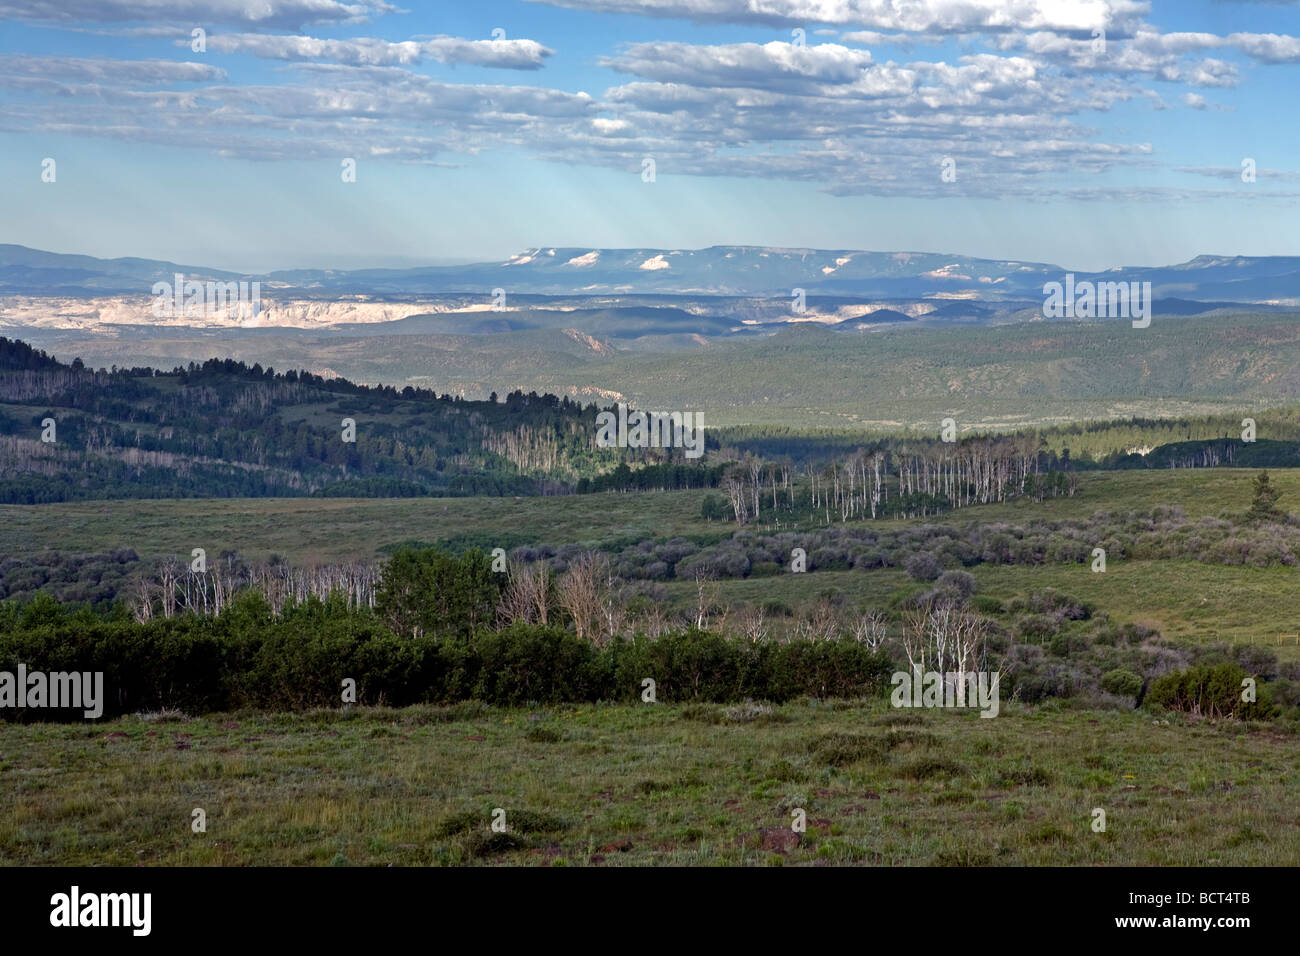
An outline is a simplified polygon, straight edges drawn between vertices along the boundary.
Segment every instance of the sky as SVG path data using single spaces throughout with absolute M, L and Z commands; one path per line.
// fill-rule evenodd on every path
M 375 0 L 0 0 L 0 242 L 103 257 L 138 256 L 255 273 L 298 267 L 349 268 L 500 259 L 535 246 L 679 249 L 723 245 L 934 252 L 1039 261 L 1082 270 L 1177 263 L 1199 255 L 1300 255 L 1300 2 L 1072 0 L 494 0 L 396 4 Z

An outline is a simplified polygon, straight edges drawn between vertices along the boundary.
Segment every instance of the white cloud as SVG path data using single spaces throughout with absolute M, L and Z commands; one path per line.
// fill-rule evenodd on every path
M 399 8 L 380 0 L 364 0 L 348 3 L 337 0 L 57 0 L 0 0 L 0 20 L 19 20 L 66 25 L 137 22 L 179 24 L 187 27 L 217 24 L 269 29 L 297 29 L 306 24 L 344 24 L 359 23 Z
M 603 58 L 600 64 L 619 71 L 664 82 L 683 83 L 698 87 L 721 86 L 745 86 L 768 90 L 810 88 L 825 85 L 851 84 L 859 80 L 873 61 L 869 51 L 852 49 L 836 44 L 800 46 L 785 42 L 755 43 L 703 46 L 677 42 L 651 42 L 631 45 L 618 56 Z
M 986 30 L 1047 30 L 1083 32 L 1102 27 L 1120 32 L 1131 27 L 1149 8 L 1149 3 L 1126 0 L 919 0 L 531 0 L 571 8 L 691 20 L 755 24 L 833 24 L 883 30 L 931 33 L 964 33 Z
M 992 41 L 1002 50 L 1023 50 L 1044 62 L 1092 74 L 1106 73 L 1118 76 L 1144 76 L 1161 81 L 1186 83 L 1197 86 L 1230 87 L 1238 85 L 1237 66 L 1222 60 L 1208 58 L 1190 62 L 1183 59 L 1185 54 L 1224 47 L 1227 39 L 1210 34 L 1160 34 L 1144 27 L 1128 38 L 1109 39 L 1099 50 L 1092 39 L 1071 37 L 1048 31 L 1003 34 Z
M 1138 19 L 1146 5 L 1131 3 L 949 0 L 647 0 L 657 14 L 780 24 L 789 15 L 815 37 L 815 22 L 865 28 L 838 33 L 844 43 L 892 44 L 892 56 L 839 42 L 631 43 L 596 61 L 625 80 L 595 95 L 541 86 L 441 82 L 406 68 L 430 61 L 536 70 L 553 52 L 531 40 L 493 41 L 440 36 L 396 42 L 370 37 L 330 39 L 259 32 L 209 33 L 209 54 L 244 53 L 288 63 L 244 84 L 207 62 L 0 56 L 0 87 L 47 95 L 43 102 L 19 96 L 0 104 L 0 130 L 49 132 L 191 147 L 260 160 L 361 155 L 403 162 L 445 165 L 490 150 L 510 150 L 538 160 L 619 170 L 638 182 L 643 156 L 654 155 L 660 174 L 767 178 L 812 183 L 835 195 L 1044 198 L 1113 195 L 1115 187 L 1087 186 L 1091 177 L 1122 167 L 1152 170 L 1165 163 L 1138 134 L 1099 131 L 1098 116 L 1126 102 L 1163 110 L 1165 101 L 1146 81 L 1159 81 L 1169 102 L 1197 110 L 1226 109 L 1187 89 L 1234 88 L 1256 64 L 1291 62 L 1293 38 L 1269 34 L 1162 33 Z M 355 16 L 383 5 L 304 0 L 296 4 L 270 3 L 243 11 L 257 31 L 292 11 Z M 1108 25 L 1104 51 L 1078 23 L 1095 15 Z M 930 48 L 914 60 L 907 45 L 954 44 L 961 55 L 945 56 Z M 958 179 L 946 183 L 939 174 L 943 157 L 956 159 Z M 572 4 L 619 10 L 623 0 L 571 0 Z M 168 16 L 198 4 L 165 3 Z M 232 15 L 238 4 L 208 3 Z M 216 60 L 233 73 L 239 60 Z
M 226 34 L 210 36 L 208 40 L 208 50 L 221 53 L 250 53 L 257 57 L 290 60 L 325 60 L 356 66 L 392 65 L 413 65 L 428 61 L 465 64 L 514 69 L 539 69 L 554 51 L 530 39 L 472 40 L 442 35 L 431 39 L 393 42 L 376 38 L 320 39 L 311 37 L 261 34 Z M 188 45 L 189 40 L 178 40 L 179 44 Z
M 0 74 L 16 77 L 27 77 L 98 83 L 134 84 L 152 84 L 174 82 L 193 83 L 223 81 L 227 76 L 226 71 L 210 65 L 192 62 L 163 60 L 120 60 L 105 58 L 80 58 L 53 56 L 12 55 L 0 55 Z
M 1180 166 L 1175 168 L 1178 172 L 1237 182 L 1241 182 L 1242 166 L 1215 167 L 1197 166 Z M 1258 182 L 1300 183 L 1300 171 L 1256 168 L 1256 177 Z
M 1293 63 L 1300 62 L 1300 38 L 1287 35 L 1248 33 L 1233 33 L 1228 36 L 1227 41 L 1254 59 L 1267 63 Z
M 848 43 L 857 43 L 875 46 L 884 45 L 897 46 L 906 49 L 910 49 L 918 45 L 938 45 L 944 42 L 944 37 L 940 35 L 929 35 L 898 33 L 884 33 L 876 31 L 849 31 L 840 35 L 840 39 Z M 824 31 L 832 33 L 835 31 Z

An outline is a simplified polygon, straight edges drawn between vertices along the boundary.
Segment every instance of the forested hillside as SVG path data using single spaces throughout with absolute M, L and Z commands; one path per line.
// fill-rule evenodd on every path
M 580 478 L 610 471 L 620 460 L 619 450 L 596 449 L 592 436 L 597 409 L 565 398 L 516 392 L 499 401 L 471 401 L 414 387 L 360 386 L 341 379 L 215 359 L 166 372 L 147 368 L 89 370 L 78 360 L 67 366 L 20 342 L 0 339 L 0 503 L 31 503 L 81 499 L 136 497 L 384 496 L 537 494 L 566 489 Z
M 555 395 L 517 392 L 480 402 L 412 386 L 357 385 L 345 379 L 214 358 L 165 371 L 144 367 L 93 370 L 77 360 L 65 365 L 24 343 L 0 338 L 0 505 L 122 498 L 488 496 L 720 488 L 731 501 L 715 515 L 744 523 L 764 509 L 790 514 L 923 516 L 965 504 L 1072 492 L 1074 471 L 1099 468 L 1288 467 L 1300 466 L 1300 409 L 1255 411 L 1256 438 L 1247 441 L 1241 413 L 961 432 L 955 420 L 945 442 L 939 428 L 900 430 L 803 429 L 774 424 L 708 429 L 708 456 L 697 462 L 665 448 L 598 448 L 596 442 L 598 406 Z M 712 423 L 713 407 L 697 410 Z

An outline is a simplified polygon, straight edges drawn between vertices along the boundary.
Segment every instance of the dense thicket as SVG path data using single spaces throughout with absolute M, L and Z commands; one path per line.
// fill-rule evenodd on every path
M 728 465 L 705 466 L 671 463 L 651 464 L 632 470 L 626 462 L 620 462 L 612 471 L 593 477 L 585 477 L 578 480 L 575 490 L 580 494 L 614 491 L 663 491 L 696 488 L 717 487 L 728 469 Z
M 188 615 L 145 622 L 64 614 L 52 599 L 40 599 L 20 609 L 12 604 L 0 611 L 0 670 L 14 672 L 21 661 L 30 670 L 103 672 L 107 698 L 104 715 L 168 708 L 200 713 L 249 707 L 280 709 L 341 706 L 344 680 L 356 681 L 357 703 L 395 705 L 473 700 L 503 705 L 640 700 L 645 677 L 653 677 L 659 701 L 731 701 L 752 698 L 781 701 L 800 696 L 860 696 L 884 691 L 893 668 L 887 657 L 851 640 L 756 645 L 704 631 L 679 632 L 653 640 L 640 635 L 598 647 L 563 628 L 516 625 L 507 629 L 400 637 L 389 630 L 379 615 L 348 606 L 340 599 L 292 604 L 277 616 L 259 595 L 247 594 L 219 616 Z M 0 719 L 69 718 L 65 713 L 3 709 Z
M 0 601 L 0 671 L 102 672 L 105 714 L 171 709 L 197 713 L 250 707 L 276 710 L 363 704 L 447 703 L 468 700 L 504 705 L 639 700 L 650 678 L 660 701 L 855 697 L 880 693 L 898 670 L 976 670 L 1000 674 L 1001 700 L 1035 704 L 1056 698 L 1091 707 L 1159 706 L 1200 716 L 1300 721 L 1300 667 L 1283 664 L 1267 648 L 1166 641 L 1148 627 L 1114 623 L 1088 603 L 1049 587 L 1005 602 L 978 594 L 971 575 L 909 561 L 909 572 L 933 586 L 886 610 L 839 606 L 831 595 L 797 611 L 762 605 L 731 614 L 702 589 L 700 606 L 681 619 L 667 620 L 656 600 L 637 608 L 614 591 L 600 562 L 585 556 L 556 578 L 535 565 L 497 573 L 488 555 L 472 550 L 458 557 L 435 551 L 403 550 L 383 568 L 374 601 L 357 600 L 353 589 L 368 578 L 341 570 L 330 579 L 345 586 L 300 598 L 304 581 L 270 575 L 261 584 L 277 583 L 276 605 L 254 583 L 216 603 L 216 610 L 203 614 L 191 596 L 184 607 L 151 616 L 129 615 L 120 604 L 107 616 L 70 608 L 43 594 L 28 602 Z M 67 712 L 8 708 L 0 719 L 81 719 Z M 1258 701 L 1235 699 L 1247 675 L 1258 680 Z M 790 616 L 789 625 L 771 626 L 767 613 Z

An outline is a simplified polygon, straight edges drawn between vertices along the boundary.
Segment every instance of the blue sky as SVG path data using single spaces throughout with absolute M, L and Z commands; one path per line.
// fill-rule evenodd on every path
M 1046 261 L 1077 269 L 1172 263 L 1200 254 L 1300 255 L 1300 125 L 1293 120 L 1300 81 L 1300 5 L 1294 3 L 989 0 L 491 0 L 469 3 L 308 0 L 0 0 L 0 240 L 61 252 L 143 256 L 257 272 L 300 266 L 349 267 L 505 257 L 535 246 L 692 248 L 720 244 L 939 252 Z M 355 183 L 339 177 L 345 157 L 358 163 Z M 55 182 L 41 182 L 45 158 L 55 159 Z M 1255 161 L 1256 181 L 1242 182 L 1241 163 Z M 206 33 L 206 51 L 190 47 L 195 27 Z M 655 181 L 642 181 L 645 158 L 655 160 Z

